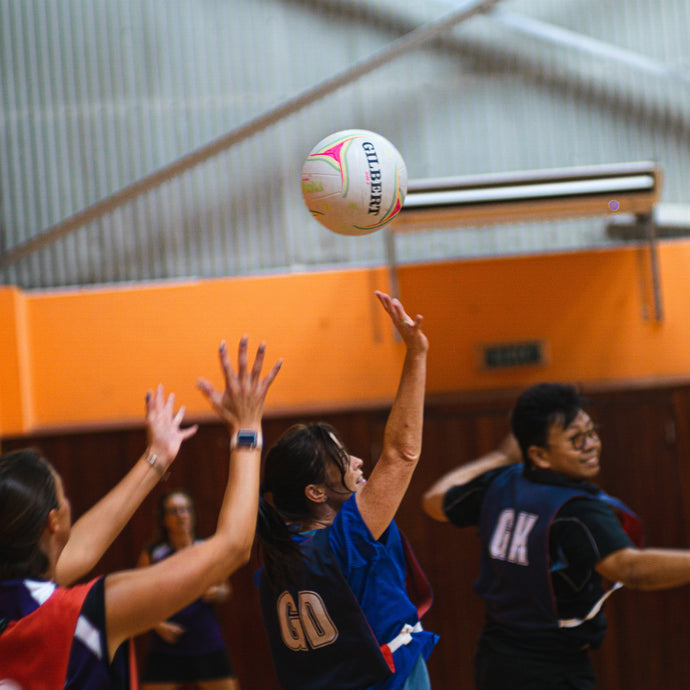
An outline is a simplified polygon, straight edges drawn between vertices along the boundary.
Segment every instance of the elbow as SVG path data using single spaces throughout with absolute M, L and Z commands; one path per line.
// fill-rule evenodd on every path
M 601 563 L 602 567 L 598 568 L 601 575 L 612 582 L 618 581 L 628 588 L 642 590 L 655 588 L 651 580 L 649 571 L 638 549 L 628 548 L 617 552 Z
M 396 448 L 390 449 L 388 453 L 384 454 L 388 456 L 389 461 L 403 467 L 414 469 L 420 460 L 421 454 L 421 448 L 416 444 L 410 444 L 410 447 L 401 446 Z
M 241 568 L 248 564 L 251 558 L 253 542 L 253 534 L 250 538 L 235 540 L 229 543 L 227 541 L 220 547 L 224 556 L 216 559 L 216 567 L 217 571 L 212 576 L 212 584 L 228 577 Z
M 225 558 L 217 562 L 216 567 L 216 571 L 210 577 L 212 584 L 216 582 L 220 579 L 227 578 L 249 563 L 251 556 L 251 547 L 232 548 L 227 550 Z
M 622 571 L 618 579 L 624 586 L 630 589 L 635 589 L 640 590 L 645 589 L 644 582 L 644 578 L 637 568 L 633 565 L 630 565 Z
M 252 551 L 253 539 L 253 534 L 252 539 L 246 540 L 240 545 L 238 547 L 236 556 L 236 560 L 237 566 L 232 570 L 236 570 L 248 564 L 250 560 Z
M 443 522 L 447 522 L 448 520 L 443 509 L 443 497 L 433 493 L 427 492 L 422 499 L 422 509 L 428 516 L 437 521 Z

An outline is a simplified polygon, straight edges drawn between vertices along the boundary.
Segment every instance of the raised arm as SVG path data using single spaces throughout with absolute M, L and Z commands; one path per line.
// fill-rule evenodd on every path
M 227 482 L 215 533 L 207 539 L 148 567 L 120 572 L 105 578 L 106 628 L 110 658 L 124 640 L 149 629 L 203 594 L 209 587 L 221 581 L 248 561 L 257 520 L 261 447 L 235 446 L 231 444 Z M 276 363 L 265 377 L 261 377 L 265 346 L 260 344 L 253 366 L 249 368 L 247 358 L 247 339 L 243 336 L 239 348 L 237 374 L 233 369 L 224 345 L 220 348 L 220 358 L 225 380 L 225 391 L 218 391 L 205 379 L 199 379 L 199 388 L 228 427 L 232 439 L 238 430 L 253 430 L 260 434 L 266 393 L 278 372 L 281 362 Z
M 432 518 L 439 521 L 448 521 L 443 509 L 443 503 L 446 492 L 454 486 L 463 485 L 487 471 L 503 466 L 514 464 L 521 461 L 520 448 L 511 433 L 498 448 L 483 456 L 452 470 L 441 477 L 424 493 L 422 500 L 422 509 Z
M 386 424 L 381 455 L 367 483 L 357 494 L 356 500 L 362 517 L 374 537 L 378 539 L 389 526 L 404 496 L 421 454 L 424 403 L 428 341 L 421 329 L 422 317 L 418 314 L 414 320 L 408 316 L 400 302 L 384 293 L 376 292 L 378 298 L 404 342 L 406 352 L 397 393 Z
M 104 497 L 76 521 L 72 527 L 69 539 L 56 565 L 56 581 L 63 586 L 71 584 L 88 573 L 102 556 L 122 530 L 144 499 L 166 473 L 177 455 L 182 442 L 196 432 L 196 426 L 185 429 L 179 428 L 186 410 L 182 406 L 175 414 L 173 394 L 165 397 L 162 385 L 153 392 L 147 393 L 146 404 L 147 448 L 126 476 Z

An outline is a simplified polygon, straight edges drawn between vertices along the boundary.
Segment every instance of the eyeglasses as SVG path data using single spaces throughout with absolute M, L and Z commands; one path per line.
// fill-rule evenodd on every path
M 193 511 L 190 506 L 172 506 L 165 508 L 165 515 L 184 515 L 189 514 Z
M 599 441 L 599 432 L 598 434 L 599 426 L 592 426 L 591 428 L 577 433 L 569 438 L 570 442 L 574 450 L 582 451 L 586 446 L 588 440 Z

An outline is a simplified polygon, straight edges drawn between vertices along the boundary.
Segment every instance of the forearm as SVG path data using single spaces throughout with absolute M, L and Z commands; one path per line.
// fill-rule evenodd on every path
M 108 625 L 108 643 L 111 656 L 123 640 L 153 627 L 200 596 L 213 585 L 226 578 L 249 560 L 258 511 L 260 450 L 236 449 L 230 454 L 228 482 L 219 515 L 216 532 L 210 537 L 180 551 L 147 568 L 121 572 L 109 575 L 106 581 L 106 618 Z
M 510 458 L 500 451 L 495 450 L 475 460 L 460 466 L 452 470 L 442 477 L 429 489 L 427 493 L 444 493 L 449 489 L 454 486 L 465 484 L 486 472 L 504 466 L 515 464 L 515 461 Z
M 257 519 L 261 460 L 261 449 L 234 449 L 230 454 L 229 477 L 219 514 L 214 538 L 222 539 L 228 549 L 236 553 L 239 559 L 248 558 L 253 542 Z M 227 578 L 238 566 L 232 563 L 229 567 L 223 566 L 211 584 Z
M 71 584 L 89 572 L 116 538 L 145 498 L 161 479 L 161 472 L 153 467 L 142 455 L 129 472 L 111 491 L 76 521 L 72 527 L 69 539 L 59 558 L 56 569 L 56 579 L 59 584 L 65 586 Z
M 650 548 L 638 550 L 631 548 L 621 550 L 600 561 L 596 568 L 598 572 L 609 580 L 622 582 L 625 586 L 635 589 L 648 590 L 667 589 L 690 584 L 690 551 L 684 550 Z
M 224 580 L 249 560 L 257 521 L 261 455 L 261 449 L 238 448 L 230 452 L 227 484 L 219 512 L 216 529 L 213 535 L 194 546 L 193 568 L 203 564 L 197 576 L 197 580 L 190 583 L 191 587 L 201 589 L 195 596 L 200 596 L 212 586 Z M 177 576 L 180 588 L 184 579 L 181 572 Z M 187 548 L 177 554 L 191 553 Z
M 427 357 L 425 352 L 413 352 L 407 351 L 398 390 L 387 421 L 384 434 L 382 460 L 389 459 L 406 462 L 415 465 L 421 455 Z
M 465 484 L 487 471 L 508 465 L 515 464 L 516 460 L 500 450 L 495 450 L 475 460 L 455 468 L 438 479 L 424 494 L 422 500 L 422 509 L 431 517 L 439 521 L 447 521 L 443 508 L 443 501 L 446 493 L 453 487 Z

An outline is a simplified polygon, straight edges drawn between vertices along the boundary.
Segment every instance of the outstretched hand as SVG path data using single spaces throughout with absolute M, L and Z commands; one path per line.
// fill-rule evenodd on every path
M 164 464 L 165 468 L 173 461 L 179 451 L 182 442 L 196 433 L 199 426 L 195 425 L 184 429 L 180 428 L 185 412 L 185 407 L 181 406 L 178 411 L 174 413 L 175 397 L 173 393 L 165 397 L 163 386 L 159 384 L 154 392 L 148 391 L 146 397 L 146 418 L 148 446 Z
M 374 291 L 377 297 L 386 311 L 389 315 L 394 326 L 405 343 L 409 351 L 416 352 L 426 352 L 428 349 L 428 341 L 421 329 L 423 318 L 421 315 L 417 315 L 413 320 L 405 311 L 401 303 L 397 298 L 393 298 L 387 294 L 380 291 Z
M 248 365 L 247 344 L 247 336 L 243 336 L 239 343 L 237 372 L 233 369 L 224 341 L 220 346 L 219 351 L 221 367 L 225 377 L 225 391 L 219 391 L 205 378 L 198 379 L 197 386 L 207 399 L 220 418 L 234 431 L 242 427 L 256 427 L 261 423 L 266 395 L 282 364 L 282 360 L 277 361 L 266 375 L 261 379 L 265 350 L 265 343 L 260 343 L 251 370 Z

